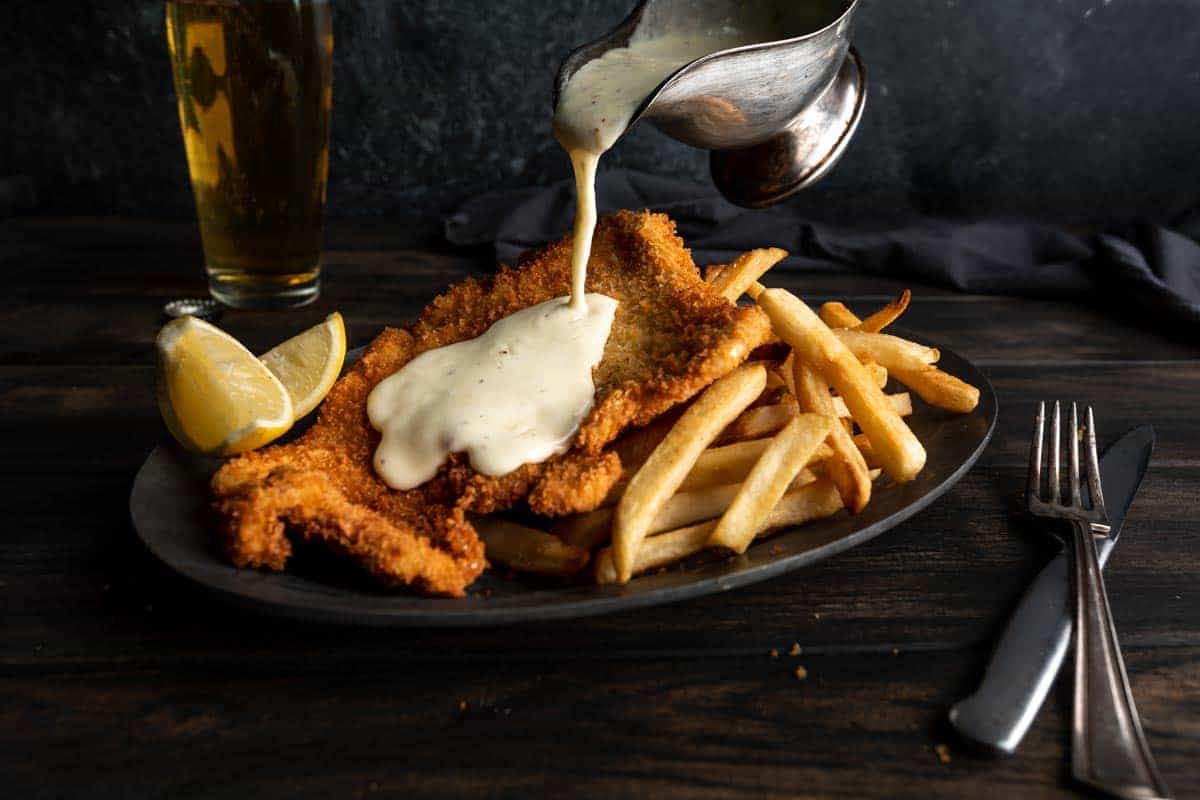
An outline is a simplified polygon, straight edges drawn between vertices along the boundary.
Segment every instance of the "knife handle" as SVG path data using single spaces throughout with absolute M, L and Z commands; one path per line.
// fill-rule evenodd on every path
M 1069 557 L 1065 551 L 1058 553 L 1039 574 L 1022 597 L 990 657 L 982 682 L 975 692 L 952 707 L 949 713 L 950 722 L 956 731 L 968 741 L 1006 755 L 1013 754 L 1035 718 L 1061 667 L 1071 639 L 1073 611 Z M 1098 562 L 1105 565 L 1115 543 L 1112 538 L 1097 538 Z

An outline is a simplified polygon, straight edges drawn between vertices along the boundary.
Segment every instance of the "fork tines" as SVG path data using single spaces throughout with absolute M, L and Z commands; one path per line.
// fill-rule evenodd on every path
M 1047 479 L 1048 500 L 1043 500 L 1042 482 L 1043 441 L 1045 429 L 1046 405 L 1044 401 L 1039 404 L 1031 448 L 1026 499 L 1031 511 L 1040 515 L 1059 516 L 1085 516 L 1096 525 L 1105 525 L 1107 521 L 1100 475 L 1093 409 L 1088 406 L 1084 428 L 1080 430 L 1077 403 L 1071 403 L 1069 467 L 1069 504 L 1063 504 L 1061 481 L 1061 407 L 1058 401 L 1054 402 L 1050 433 L 1049 472 Z M 1091 505 L 1085 505 L 1080 478 L 1080 438 L 1084 439 L 1086 462 L 1084 466 Z

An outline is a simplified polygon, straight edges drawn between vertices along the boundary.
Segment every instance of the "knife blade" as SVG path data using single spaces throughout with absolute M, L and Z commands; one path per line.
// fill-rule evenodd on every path
M 1073 610 L 1070 595 L 1070 559 L 1065 550 L 1054 557 L 1025 592 L 1007 624 L 991 656 L 978 690 L 952 707 L 948 715 L 952 726 L 965 740 L 1001 754 L 1012 755 L 1039 711 L 1062 665 L 1071 639 Z M 1144 475 L 1154 444 L 1154 429 L 1147 424 L 1128 432 L 1108 449 L 1101 460 L 1102 487 L 1111 525 L 1109 536 L 1097 540 L 1099 562 L 1104 566 L 1119 536 L 1126 515 Z

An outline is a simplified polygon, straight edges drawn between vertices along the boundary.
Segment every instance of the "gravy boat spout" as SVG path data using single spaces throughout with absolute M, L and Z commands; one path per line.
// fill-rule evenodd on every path
M 627 47 L 632 39 L 646 40 L 671 35 L 700 34 L 735 27 L 751 34 L 753 43 L 714 52 L 692 60 L 671 73 L 643 99 L 626 129 L 643 119 L 684 144 L 711 151 L 710 169 L 715 185 L 730 201 L 749 208 L 776 204 L 823 177 L 840 158 L 860 120 L 866 96 L 866 69 L 848 42 L 859 0 L 643 0 L 614 31 L 571 52 L 561 64 L 555 86 L 555 104 L 569 79 L 585 64 L 613 49 Z

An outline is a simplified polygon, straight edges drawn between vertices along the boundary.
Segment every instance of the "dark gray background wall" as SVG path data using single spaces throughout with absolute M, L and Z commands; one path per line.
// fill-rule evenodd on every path
M 965 215 L 1011 213 L 1084 218 L 1147 216 L 1164 219 L 1195 205 L 1200 185 L 1200 0 L 863 0 L 855 42 L 865 57 L 872 82 L 866 117 L 842 164 L 825 182 L 796 201 L 815 217 L 884 216 L 914 212 Z M 334 214 L 436 215 L 486 189 L 541 184 L 566 177 L 569 165 L 549 135 L 551 81 L 562 54 L 620 21 L 633 0 L 335 0 L 335 104 L 329 202 Z M 22 188 L 28 212 L 189 215 L 192 211 L 165 47 L 163 4 L 152 0 L 5 0 L 0 6 L 0 180 Z M 705 181 L 706 158 L 645 128 L 618 145 L 608 163 Z

